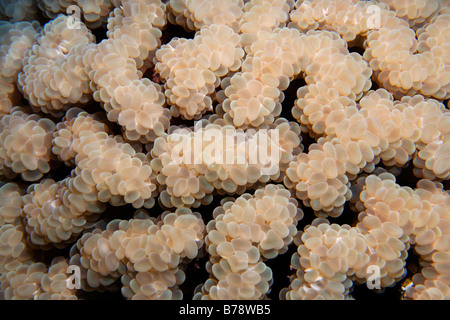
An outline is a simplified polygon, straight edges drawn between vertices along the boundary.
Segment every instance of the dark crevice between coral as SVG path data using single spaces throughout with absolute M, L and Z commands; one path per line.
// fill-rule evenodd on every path
M 362 47 L 357 45 L 355 45 L 353 46 L 348 47 L 348 50 L 350 53 L 355 52 L 361 55 L 362 57 L 365 51 L 366 50 Z
M 37 183 L 45 179 L 52 179 L 57 182 L 62 180 L 70 176 L 72 171 L 76 168 L 65 165 L 63 162 L 60 162 L 56 160 L 51 160 L 50 165 L 51 169 L 49 173 L 45 174 L 39 181 L 32 182 Z
M 377 82 L 376 81 L 375 76 L 372 76 L 372 85 L 370 89 L 371 90 L 375 91 L 376 90 L 380 89 L 381 88 Z
M 98 44 L 105 39 L 107 39 L 107 30 L 106 26 L 97 28 L 93 29 L 90 29 L 92 33 L 95 37 L 95 43 Z
M 288 121 L 292 121 L 297 122 L 292 115 L 292 108 L 293 108 L 295 104 L 295 100 L 297 99 L 297 90 L 302 87 L 307 85 L 306 84 L 305 80 L 301 77 L 299 77 L 290 82 L 290 83 L 287 89 L 283 91 L 285 98 L 284 96 L 284 101 L 282 103 L 282 110 L 280 116 L 288 120 Z
M 195 36 L 196 32 L 190 31 L 185 30 L 182 26 L 176 25 L 174 25 L 168 22 L 164 27 L 162 31 L 162 35 L 161 40 L 162 44 L 166 44 L 170 42 L 174 37 L 178 38 L 193 39 Z
M 209 255 L 206 251 L 206 247 L 205 243 L 200 250 L 199 256 L 191 261 L 186 265 L 184 266 L 184 270 L 186 277 L 185 281 L 180 285 L 180 289 L 182 290 L 183 294 L 183 300 L 192 300 L 195 293 L 195 289 L 200 285 L 203 285 L 210 276 L 206 269 L 206 264 L 209 259 Z M 213 213 L 214 209 L 220 206 L 221 200 L 228 196 L 215 194 L 212 202 L 208 205 L 202 205 L 197 208 L 191 208 L 192 211 L 200 213 L 204 222 L 205 226 L 213 219 Z
M 297 97 L 297 90 L 302 87 L 307 85 L 305 81 L 301 76 L 291 81 L 287 89 L 283 91 L 284 95 L 284 99 L 282 103 L 282 110 L 280 116 L 288 120 L 297 123 L 299 122 L 294 118 L 292 114 L 292 110 L 295 104 Z M 316 142 L 312 137 L 310 137 L 308 133 L 301 132 L 301 136 L 302 140 L 301 142 L 304 147 L 303 151 L 307 152 L 310 145 Z
M 121 292 L 121 290 L 113 291 L 109 291 L 101 292 L 95 291 L 87 292 L 89 291 L 78 290 L 77 292 L 77 296 L 79 300 L 106 300 L 111 301 L 126 300 L 123 296 Z M 121 282 L 120 278 L 113 283 L 112 286 L 116 285 L 121 288 Z

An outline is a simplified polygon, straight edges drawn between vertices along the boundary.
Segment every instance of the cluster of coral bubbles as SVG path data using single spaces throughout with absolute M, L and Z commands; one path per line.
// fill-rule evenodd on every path
M 450 299 L 450 195 L 446 188 L 450 174 L 450 10 L 448 0 L 391 0 L 369 1 L 345 0 L 59 0 L 18 1 L 0 0 L 0 229 L 0 299 L 79 299 L 89 292 L 117 292 L 127 299 L 294 299 L 353 299 L 353 288 L 376 280 L 379 295 L 393 287 L 401 288 L 398 299 Z M 269 263 L 288 253 L 292 257 L 285 270 L 292 269 L 287 286 L 272 293 L 276 279 Z M 195 263 L 205 274 L 190 292 L 183 287 Z M 73 286 L 71 270 L 77 270 L 79 286 Z

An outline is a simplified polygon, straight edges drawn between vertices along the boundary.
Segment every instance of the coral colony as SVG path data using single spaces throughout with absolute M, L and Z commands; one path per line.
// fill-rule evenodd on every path
M 37 0 L 0 1 L 0 284 L 0 299 L 82 299 L 93 292 L 116 293 L 125 299 L 267 299 L 269 294 L 281 299 L 353 299 L 355 288 L 365 286 L 382 296 L 388 288 L 398 287 L 397 299 L 450 299 L 450 195 L 446 189 L 450 173 L 450 3 L 446 0 L 169 0 Z M 291 268 L 289 282 L 274 293 L 275 278 L 270 262 L 289 254 L 285 271 Z M 192 264 L 204 273 L 190 291 L 182 288 L 193 269 Z

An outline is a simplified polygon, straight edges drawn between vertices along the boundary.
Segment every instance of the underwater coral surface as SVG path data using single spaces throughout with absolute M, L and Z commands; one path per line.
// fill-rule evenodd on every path
M 450 299 L 450 121 L 450 4 L 448 0 L 95 0 L 0 0 L 0 299 L 74 300 L 78 299 L 197 300 L 235 300 L 364 299 L 376 297 L 387 300 Z

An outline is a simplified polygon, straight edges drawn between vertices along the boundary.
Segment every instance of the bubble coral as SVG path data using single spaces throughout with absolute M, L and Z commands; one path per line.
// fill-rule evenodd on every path
M 23 207 L 23 201 L 22 197 L 25 192 L 16 183 L 7 183 L 0 188 L 0 202 L 2 209 L 0 213 L 0 274 L 2 275 L 7 272 L 13 270 L 18 266 L 25 262 L 30 260 L 31 256 L 31 252 L 27 247 L 25 240 L 25 232 L 23 225 L 21 214 L 21 211 Z
M 51 151 L 51 139 L 56 126 L 50 119 L 42 118 L 36 114 L 27 114 L 21 111 L 20 108 L 13 108 L 10 114 L 3 116 L 0 121 L 0 175 L 4 175 L 10 177 L 16 174 L 21 174 L 22 178 L 27 181 L 35 181 L 40 179 L 46 173 L 50 171 L 49 161 L 54 157 Z
M 19 22 L 13 23 L 5 21 L 0 21 L 0 67 L 1 71 L 0 76 L 0 115 L 8 114 L 13 107 L 18 103 L 20 97 L 17 87 L 16 89 L 17 76 L 24 66 L 23 61 L 24 56 L 36 40 L 41 30 L 40 24 L 36 21 L 30 22 Z
M 160 86 L 147 78 L 142 78 L 144 72 L 148 67 L 149 52 L 154 50 L 160 45 L 161 29 L 166 23 L 165 6 L 161 1 L 140 2 L 123 1 L 121 8 L 117 8 L 112 12 L 108 22 L 108 37 L 97 46 L 89 48 L 82 59 L 91 80 L 90 86 L 94 91 L 93 96 L 96 101 L 100 101 L 108 116 L 109 120 L 120 124 L 123 128 L 125 137 L 131 140 L 145 142 L 153 141 L 156 137 L 161 136 L 168 127 L 170 116 L 168 110 L 164 108 L 165 100 Z M 142 28 L 143 24 L 148 25 L 147 29 Z M 134 15 L 137 11 L 141 15 Z
M 208 204 L 212 201 L 211 196 L 214 189 L 228 193 L 243 193 L 245 189 L 259 182 L 264 182 L 281 179 L 283 170 L 292 159 L 294 151 L 299 149 L 300 140 L 298 136 L 300 131 L 297 124 L 291 123 L 279 118 L 267 131 L 260 131 L 244 133 L 231 126 L 208 123 L 203 129 L 200 122 L 193 130 L 182 128 L 156 140 L 151 152 L 152 159 L 151 164 L 157 175 L 157 180 L 160 186 L 165 188 L 161 193 L 160 199 L 164 206 L 169 207 L 193 206 L 197 207 L 201 204 Z
M 1 298 L 8 300 L 61 300 L 77 300 L 74 289 L 68 289 L 67 284 L 68 277 L 66 272 L 68 267 L 68 260 L 61 257 L 53 259 L 51 266 L 48 269 L 44 263 L 31 263 L 23 264 L 15 270 L 2 275 L 0 279 L 1 283 Z
M 398 98 L 406 94 L 411 96 L 416 93 L 441 99 L 448 99 L 448 63 L 443 55 L 448 45 L 445 39 L 448 29 L 449 18 L 447 8 L 443 1 L 413 1 L 413 5 L 408 6 L 409 11 L 405 12 L 406 2 L 394 4 L 395 1 L 383 1 L 379 4 L 370 1 L 346 0 L 333 1 L 327 0 L 310 2 L 306 1 L 297 1 L 295 10 L 291 12 L 291 21 L 302 30 L 324 29 L 337 31 L 347 41 L 354 41 L 357 35 L 365 36 L 364 45 L 365 49 L 363 57 L 367 61 L 374 72 L 375 79 Z M 428 23 L 415 32 L 407 22 L 419 18 Z M 383 2 L 389 3 L 400 10 L 395 12 L 390 10 Z M 406 21 L 399 17 L 404 17 L 404 13 L 408 14 Z
M 236 32 L 239 27 L 239 21 L 243 14 L 244 0 L 214 0 L 210 1 L 198 0 L 170 0 L 168 3 L 168 19 L 171 23 L 180 25 L 189 30 L 196 31 L 200 29 L 204 26 L 221 25 L 226 25 L 233 28 Z
M 83 25 L 79 27 L 69 27 L 67 16 L 61 15 L 44 26 L 43 33 L 25 56 L 23 60 L 24 67 L 18 78 L 18 84 L 19 88 L 35 110 L 60 116 L 67 107 L 79 103 L 87 103 L 92 96 L 89 86 L 88 77 L 83 64 L 82 59 L 86 45 L 93 42 L 94 38 L 90 30 Z
M 298 234 L 298 251 L 292 258 L 292 264 L 298 271 L 292 278 L 290 287 L 281 293 L 287 299 L 339 299 L 350 298 L 349 293 L 353 281 L 365 282 L 369 276 L 368 266 L 377 266 L 380 270 L 380 287 L 390 287 L 406 275 L 405 262 L 410 245 L 414 245 L 415 250 L 423 260 L 421 273 L 414 274 L 412 282 L 405 291 L 406 298 L 423 299 L 441 299 L 449 295 L 448 270 L 443 269 L 449 249 L 445 244 L 448 238 L 448 209 L 450 198 L 449 194 L 442 190 L 442 185 L 428 180 L 421 180 L 415 190 L 408 187 L 402 187 L 395 183 L 395 177 L 388 173 L 382 173 L 378 176 L 371 175 L 366 178 L 364 187 L 360 195 L 360 200 L 366 209 L 358 215 L 359 223 L 355 226 L 331 224 L 326 220 L 318 219 Z
M 355 287 L 370 283 L 370 269 L 379 269 L 380 292 L 401 289 L 403 299 L 449 299 L 449 206 L 448 179 L 450 175 L 449 49 L 450 11 L 446 0 L 397 0 L 367 1 L 349 0 L 229 0 L 223 1 L 181 0 L 17 1 L 0 0 L 0 25 L 0 299 L 79 299 L 86 292 L 120 292 L 125 299 L 272 299 L 277 293 L 281 299 L 351 299 L 360 297 Z M 278 291 L 278 265 L 291 249 L 293 273 L 288 287 Z M 81 289 L 68 287 L 69 267 L 80 268 Z M 204 271 L 204 279 L 188 278 L 192 269 Z M 298 224 L 303 217 L 318 217 Z
M 165 86 L 165 93 L 168 103 L 174 106 L 171 110 L 173 116 L 180 116 L 186 119 L 198 119 L 206 112 L 212 110 L 212 100 L 209 96 L 215 92 L 215 88 L 219 86 L 221 78 L 231 72 L 239 69 L 244 52 L 240 47 L 240 36 L 226 25 L 203 26 L 194 39 L 184 41 L 177 39 L 171 41 L 157 50 L 155 58 L 156 63 L 155 68 L 159 73 L 161 78 L 166 81 Z
M 216 208 L 213 213 L 214 219 L 207 224 L 207 235 L 205 241 L 210 258 L 206 268 L 211 275 L 193 299 L 234 300 L 262 299 L 269 290 L 272 279 L 272 270 L 264 264 L 264 260 L 274 258 L 279 254 L 285 253 L 296 232 L 296 224 L 303 216 L 303 212 L 297 206 L 297 202 L 283 186 L 269 184 L 263 189 L 258 189 L 253 196 L 245 193 L 234 201 L 224 201 L 221 207 Z
M 62 13 L 65 14 L 71 14 L 75 9 L 79 10 L 80 17 L 76 17 L 81 19 L 81 14 L 86 24 L 89 28 L 94 29 L 106 25 L 110 11 L 120 3 L 116 0 L 87 1 L 81 0 L 58 0 L 54 1 L 48 0 L 38 0 L 37 3 L 38 8 L 48 17 L 52 19 L 56 18 L 58 14 Z
M 144 212 L 139 212 L 130 221 L 116 220 L 111 221 L 104 230 L 96 229 L 90 233 L 85 233 L 72 249 L 70 262 L 83 268 L 83 280 L 82 285 L 85 290 L 111 285 L 120 276 L 123 285 L 122 292 L 125 297 L 131 299 L 162 299 L 181 298 L 182 294 L 176 287 L 184 281 L 184 274 L 179 265 L 189 259 L 195 258 L 198 254 L 198 250 L 203 244 L 203 238 L 204 224 L 198 213 L 194 214 L 188 209 L 177 209 L 174 213 L 165 212 L 157 219 L 151 218 Z
M 0 17 L 4 20 L 8 20 L 16 22 L 23 21 L 29 21 L 37 18 L 38 14 L 37 6 L 36 5 L 36 1 L 28 0 L 19 0 L 15 1 L 9 0 L 0 0 Z

